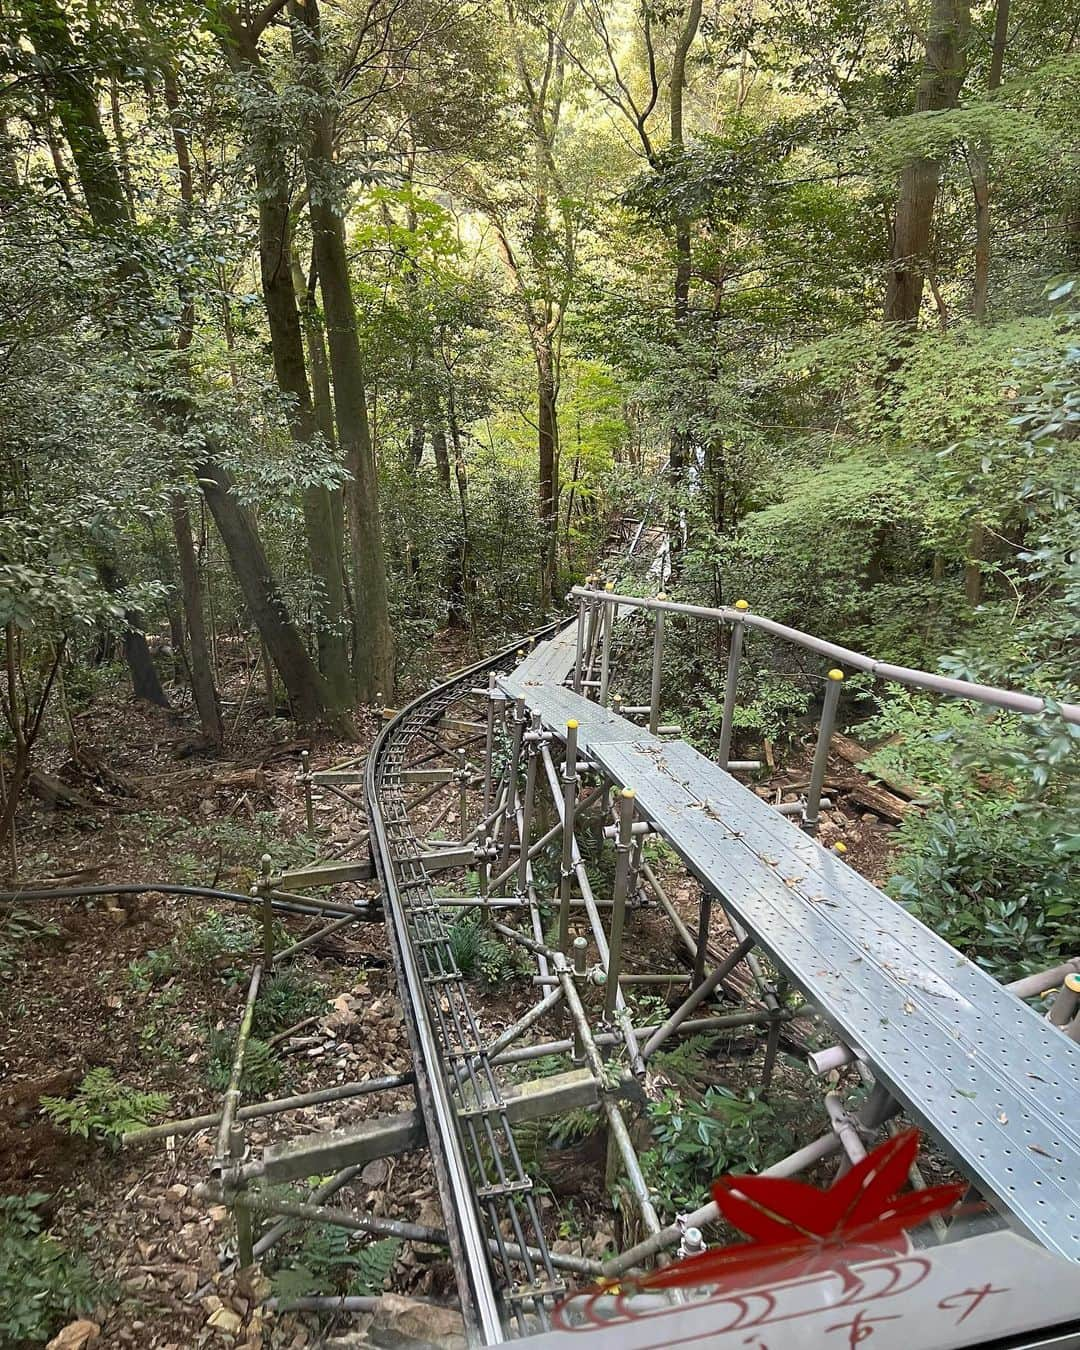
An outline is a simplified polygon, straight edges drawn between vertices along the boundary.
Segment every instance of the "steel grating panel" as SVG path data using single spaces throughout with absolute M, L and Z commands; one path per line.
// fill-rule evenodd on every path
M 708 797 L 724 772 L 684 744 L 664 744 L 639 732 L 634 743 L 595 741 L 587 751 L 618 782 L 636 789 L 638 804 L 702 883 L 716 891 L 776 962 L 801 987 L 846 1040 L 862 1048 L 878 1076 L 911 1114 L 925 1122 L 988 1192 L 1041 1244 L 1074 1260 L 1080 1259 L 1080 1146 L 1064 1110 L 1066 1084 L 1075 1084 L 1080 1074 L 1080 1049 L 881 893 L 876 893 L 887 910 L 873 917 L 852 900 L 849 887 L 834 886 L 823 877 L 807 886 L 806 873 L 786 868 L 770 832 L 770 854 L 757 853 L 747 829 L 774 812 L 753 795 L 720 809 Z M 1001 1034 L 994 1027 L 994 1010 L 1007 1002 L 1011 1068 L 1003 1068 Z M 985 1006 L 973 1005 L 963 991 L 977 985 Z

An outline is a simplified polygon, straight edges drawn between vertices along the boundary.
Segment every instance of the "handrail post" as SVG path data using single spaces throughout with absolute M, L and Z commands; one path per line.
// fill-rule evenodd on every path
M 517 881 L 518 893 L 523 896 L 527 893 L 528 885 L 529 854 L 532 831 L 532 817 L 535 805 L 535 795 L 539 748 L 543 734 L 541 720 L 538 714 L 533 713 L 530 718 L 530 727 L 524 738 L 527 748 L 526 781 L 521 822 L 519 833 L 520 847 Z
M 604 1003 L 604 1017 L 609 1022 L 613 1019 L 618 995 L 622 960 L 623 933 L 628 886 L 635 803 L 635 791 L 625 786 L 619 795 L 617 802 L 616 870 L 614 880 L 612 912 Z
M 661 684 L 661 666 L 663 653 L 664 637 L 665 611 L 658 609 L 655 613 L 655 623 L 653 640 L 650 696 L 650 706 L 648 727 L 650 734 L 656 736 L 659 724 Z M 666 600 L 666 595 L 662 592 L 657 595 L 657 600 Z
M 737 618 L 732 621 L 732 626 L 725 687 L 725 695 L 718 754 L 718 761 L 721 768 L 726 769 L 729 761 L 733 729 L 733 720 L 736 703 L 738 681 L 744 633 L 744 623 Z M 735 605 L 735 609 L 745 613 L 749 608 L 748 602 L 740 598 Z
M 825 694 L 819 726 L 817 743 L 809 781 L 806 806 L 803 819 L 803 827 L 807 832 L 816 833 L 818 827 L 820 800 L 826 773 L 830 746 L 844 673 L 838 667 L 828 670 Z
M 488 686 L 485 734 L 483 800 L 483 817 L 485 821 L 491 809 L 492 777 L 494 748 L 496 672 L 490 672 L 488 678 Z
M 525 722 L 526 722 L 524 700 L 519 698 L 514 701 L 512 717 L 511 746 L 509 761 L 506 795 L 502 817 L 502 833 L 499 872 L 505 871 L 511 850 L 511 821 L 515 815 L 517 795 L 517 784 Z
M 585 641 L 586 618 L 588 607 L 586 600 L 583 596 L 579 599 L 572 689 L 575 693 L 580 694 L 582 688 Z
M 586 967 L 587 941 L 584 937 L 580 936 L 573 941 L 573 979 L 575 987 L 580 991 L 585 982 L 587 971 Z M 585 1059 L 584 1045 L 578 1020 L 574 1018 L 572 1062 L 576 1064 L 582 1064 Z
M 577 791 L 577 752 L 578 722 L 572 719 L 567 722 L 565 757 L 563 778 L 564 800 L 560 878 L 559 947 L 564 954 L 569 954 L 570 891 L 573 874 L 573 849 Z
M 610 678 L 610 654 L 614 609 L 614 605 L 604 600 L 602 615 L 601 664 L 599 700 L 602 707 L 607 707 Z M 614 588 L 614 583 L 608 582 L 605 587 L 605 591 L 610 593 Z

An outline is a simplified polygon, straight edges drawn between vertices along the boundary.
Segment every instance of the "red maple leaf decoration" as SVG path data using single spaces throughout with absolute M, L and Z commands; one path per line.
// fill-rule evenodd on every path
M 848 1267 L 854 1263 L 905 1252 L 907 1231 L 958 1202 L 966 1187 L 958 1183 L 902 1192 L 918 1150 L 919 1131 L 911 1128 L 883 1142 L 825 1191 L 794 1180 L 761 1176 L 723 1176 L 713 1183 L 712 1195 L 723 1217 L 750 1237 L 750 1242 L 707 1250 L 632 1280 L 625 1278 L 604 1283 L 603 1289 L 638 1290 L 740 1284 L 754 1271 L 767 1270 L 770 1281 L 834 1270 L 841 1273 L 846 1291 L 859 1283 Z

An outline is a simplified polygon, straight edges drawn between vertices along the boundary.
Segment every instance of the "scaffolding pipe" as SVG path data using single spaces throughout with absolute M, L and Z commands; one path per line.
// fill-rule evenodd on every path
M 821 796 L 826 774 L 830 747 L 844 674 L 840 668 L 832 668 L 828 672 L 823 706 L 820 717 L 818 735 L 810 776 L 803 819 L 803 827 L 807 832 L 816 833 L 819 821 Z
M 573 829 L 570 829 L 574 872 L 589 921 L 602 967 L 607 972 L 609 955 L 607 940 L 600 915 Z M 550 791 L 561 815 L 565 808 L 559 789 L 559 778 L 549 745 L 542 745 L 541 752 Z M 623 1037 L 628 1049 L 632 1071 L 639 1076 L 645 1069 L 636 1038 L 628 1019 L 624 1018 L 622 1022 Z M 624 1015 L 628 1009 L 621 991 L 616 996 L 616 1010 Z M 565 829 L 567 824 L 564 818 L 563 823 Z
M 658 1234 L 661 1226 L 624 1119 L 618 1105 L 607 1095 L 604 1064 L 576 986 L 574 972 L 569 969 L 564 961 L 560 961 L 558 972 L 562 981 L 563 992 L 576 1027 L 576 1037 L 583 1056 L 597 1083 L 608 1124 L 624 1166 L 645 1227 L 652 1234 Z
M 648 1060 L 704 1000 L 709 997 L 740 961 L 748 954 L 755 942 L 752 938 L 746 937 L 720 963 L 711 973 L 687 998 L 655 1034 L 651 1037 L 642 1050 L 643 1059 Z
M 732 623 L 725 683 L 725 694 L 718 751 L 718 762 L 721 768 L 727 769 L 729 763 L 736 703 L 739 672 L 744 633 L 742 618 L 736 618 Z M 740 599 L 735 606 L 738 611 L 745 612 L 749 607 L 746 601 Z
M 242 1106 L 236 1111 L 236 1119 L 244 1121 L 251 1119 L 344 1100 L 374 1092 L 391 1090 L 412 1085 L 415 1077 L 410 1073 L 349 1083 L 304 1094 Z M 222 1113 L 216 1112 L 162 1123 L 122 1134 L 121 1142 L 125 1147 L 154 1141 L 171 1136 L 183 1136 L 220 1124 Z
M 658 734 L 661 691 L 663 646 L 664 648 L 664 626 L 665 618 L 664 611 L 658 610 L 655 615 L 655 623 L 653 639 L 650 688 L 650 694 L 648 730 L 653 736 Z M 660 592 L 659 599 L 667 599 L 664 594 Z
M 622 952 L 626 902 L 629 885 L 630 853 L 633 836 L 635 793 L 632 788 L 624 787 L 620 792 L 617 804 L 617 818 L 616 861 L 613 892 L 613 899 L 604 1002 L 604 1018 L 610 1022 L 614 1015 L 622 964 Z
M 570 718 L 566 725 L 565 755 L 563 769 L 563 808 L 558 826 L 562 831 L 559 895 L 560 901 L 558 947 L 565 954 L 569 954 L 570 935 L 569 931 L 571 882 L 573 877 L 573 844 L 576 816 L 579 805 L 577 798 L 578 783 L 577 762 L 578 721 Z M 587 798 L 581 803 L 582 809 L 591 798 Z
M 262 965 L 256 964 L 253 968 L 236 1042 L 232 1067 L 223 1103 L 212 1171 L 220 1174 L 230 1156 L 233 1126 L 240 1101 L 243 1066 L 262 974 Z
M 449 1240 L 446 1230 L 372 1215 L 360 1215 L 337 1208 L 280 1199 L 264 1193 L 240 1193 L 233 1198 L 233 1204 L 254 1211 L 339 1227 L 351 1231 L 433 1245 L 448 1246 Z M 594 1278 L 600 1273 L 600 1263 L 586 1258 L 552 1252 L 548 1257 L 553 1267 Z M 487 1239 L 488 1250 L 498 1257 L 504 1251 L 511 1259 L 522 1260 L 526 1253 L 534 1261 L 542 1261 L 545 1255 L 535 1248 Z M 195 1189 L 200 1199 L 220 1200 L 222 1193 L 219 1187 L 202 1185 Z

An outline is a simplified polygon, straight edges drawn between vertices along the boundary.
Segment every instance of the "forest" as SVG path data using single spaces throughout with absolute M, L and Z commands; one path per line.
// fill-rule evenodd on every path
M 1037 695 L 1046 711 L 1020 718 L 856 675 L 846 681 L 840 716 L 875 784 L 914 784 L 885 833 L 854 811 L 854 864 L 954 947 L 1003 982 L 1075 955 L 1080 729 L 1054 710 L 1080 700 L 1080 3 L 1062 0 L 0 0 L 0 882 L 11 889 L 86 880 L 192 881 L 246 891 L 264 848 L 280 867 L 304 858 L 298 795 L 277 754 L 308 747 L 319 765 L 363 751 L 384 719 L 448 674 L 570 615 L 569 591 L 602 575 L 633 596 L 662 587 L 673 600 L 713 607 L 735 605 L 890 663 Z M 65 1243 L 80 1246 L 45 1165 L 0 1181 L 0 1268 L 43 1283 L 38 1301 L 0 1292 L 0 1345 L 43 1344 L 67 1320 L 109 1301 L 78 1259 L 41 1245 L 57 1214 Z M 823 684 L 753 635 L 744 653 L 734 745 L 775 768 L 806 766 Z M 65 911 L 0 903 L 0 976 L 10 1033 L 0 1065 L 15 1081 L 67 1067 L 46 1039 L 34 1066 L 16 1055 L 37 962 L 66 984 Z M 727 651 L 706 624 L 669 624 L 663 716 L 707 754 L 721 736 Z M 151 940 L 113 924 L 108 959 L 81 928 L 82 961 L 111 963 L 144 1019 L 167 975 L 144 962 L 199 947 L 188 917 Z M 117 1344 L 194 1343 L 179 1312 L 157 1340 L 148 1311 Z M 216 976 L 207 1017 L 228 1022 L 237 992 Z M 290 1325 L 242 1345 L 321 1345 Z M 77 1077 L 128 1063 L 88 1044 Z M 625 675 L 627 697 L 648 694 L 647 648 Z M 155 1086 L 132 1020 L 139 1088 Z M 624 555 L 640 522 L 649 547 Z

